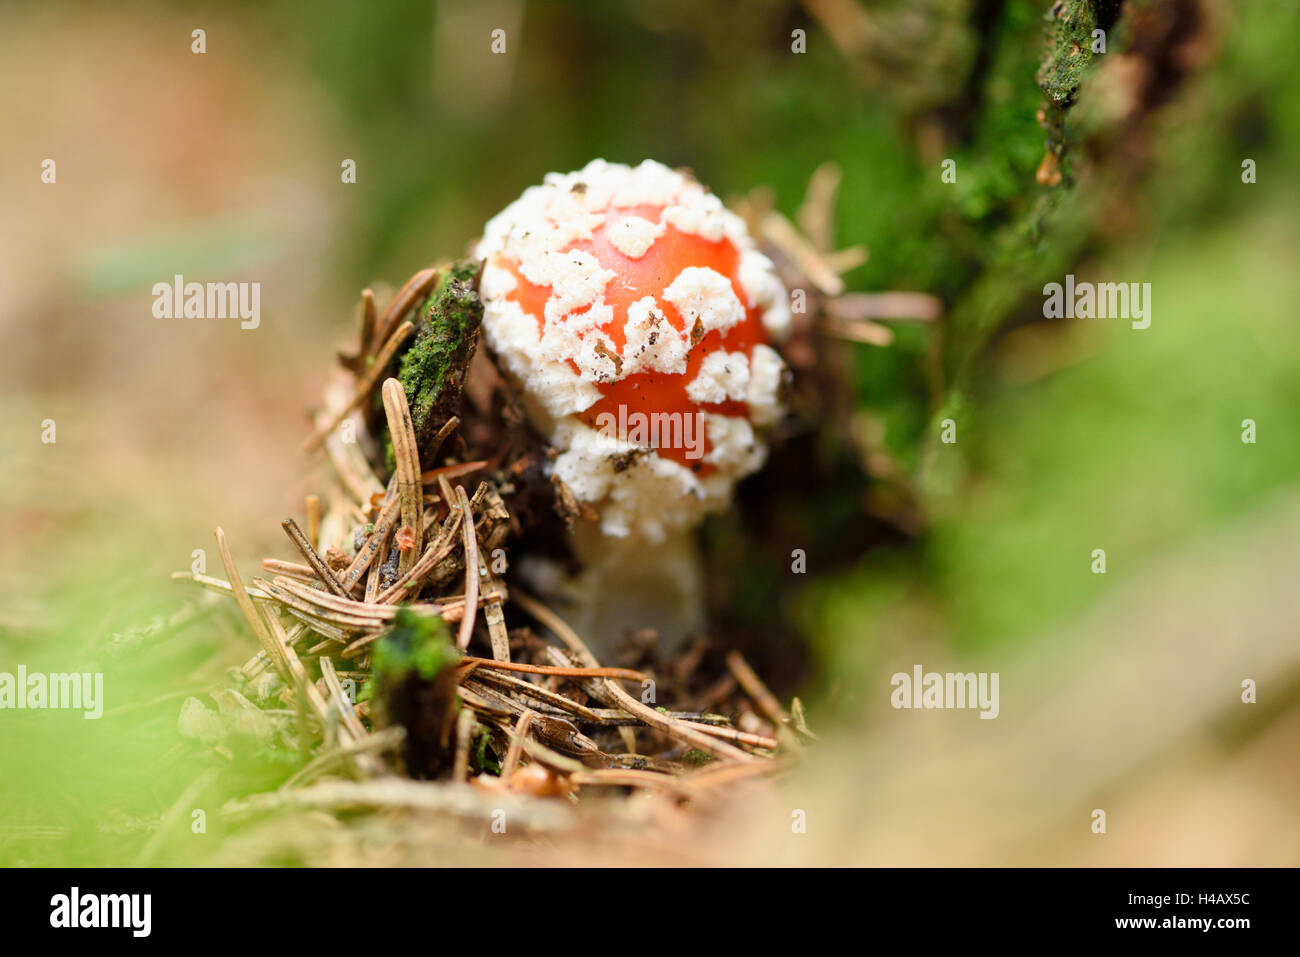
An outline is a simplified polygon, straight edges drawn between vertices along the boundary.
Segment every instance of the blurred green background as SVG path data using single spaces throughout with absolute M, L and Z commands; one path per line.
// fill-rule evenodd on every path
M 106 717 L 0 712 L 0 863 L 19 864 L 307 860 L 246 849 L 214 821 L 222 796 L 278 785 L 296 756 L 240 754 L 196 800 L 212 813 L 206 842 L 175 819 L 146 847 L 163 814 L 214 759 L 174 733 L 180 700 L 209 689 L 254 646 L 221 605 L 177 631 L 157 626 L 193 597 L 166 579 L 204 549 L 209 572 L 219 569 L 210 529 L 222 523 L 247 574 L 262 554 L 285 554 L 276 523 L 320 485 L 295 451 L 335 350 L 353 333 L 356 291 L 461 252 L 485 220 L 549 170 L 577 169 L 593 157 L 686 165 L 724 198 L 769 186 L 778 209 L 793 217 L 812 171 L 829 160 L 842 168 L 836 245 L 864 244 L 871 258 L 846 277 L 853 291 L 916 290 L 941 297 L 947 313 L 938 324 L 898 324 L 890 347 L 829 343 L 852 373 L 853 416 L 817 440 L 827 463 L 857 463 L 862 477 L 808 490 L 808 524 L 776 542 L 809 551 L 805 577 L 765 558 L 761 604 L 739 616 L 809 650 L 781 688 L 802 693 L 828 742 L 810 774 L 835 838 L 782 844 L 789 820 L 739 817 L 693 853 L 767 862 L 1295 863 L 1300 859 L 1299 748 L 1300 335 L 1293 314 L 1300 295 L 1300 79 L 1293 67 L 1300 12 L 1293 3 L 1154 0 L 1064 4 L 1070 15 L 1106 23 L 1107 53 L 1054 48 L 1047 3 L 958 0 L 777 2 L 324 3 L 3 7 L 0 18 L 5 220 L 0 229 L 0 670 L 104 670 Z M 915 663 L 1003 673 L 1003 713 L 997 722 L 890 710 L 888 676 Z M 150 285 L 179 272 L 261 281 L 262 328 L 152 319 Z M 1081 279 L 1152 283 L 1151 328 L 1110 320 L 1042 320 L 1042 286 L 1071 272 Z M 1083 819 L 1102 797 L 1131 812 L 1114 842 L 1090 842 Z M 1036 76 L 1071 88 L 1065 101 L 1048 102 Z M 1241 679 L 1260 681 L 1260 705 L 1240 704 Z M 1059 178 L 1040 174 L 1048 148 L 1060 153 Z M 44 158 L 57 159 L 57 184 L 39 181 Z M 1090 572 L 1094 548 L 1107 550 L 1107 575 Z M 892 478 L 870 475 L 873 455 L 892 463 Z M 44 419 L 57 421 L 57 444 L 40 442 Z M 944 419 L 956 421 L 957 443 L 938 441 Z M 339 181 L 343 160 L 356 160 L 356 184 Z M 191 53 L 193 29 L 206 30 L 206 53 Z M 1242 420 L 1256 422 L 1258 442 L 1242 443 Z M 1256 162 L 1257 183 L 1242 183 L 1244 159 Z

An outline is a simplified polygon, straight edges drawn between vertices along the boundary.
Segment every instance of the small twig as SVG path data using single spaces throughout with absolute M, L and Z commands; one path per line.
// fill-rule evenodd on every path
M 396 464 L 395 483 L 400 504 L 402 527 L 398 543 L 400 553 L 399 574 L 407 574 L 421 552 L 423 529 L 422 485 L 417 448 L 417 441 L 406 395 L 401 383 L 395 378 L 389 378 L 383 383 L 382 396 Z M 409 540 L 399 540 L 406 535 Z
M 562 695 L 525 680 L 491 669 L 476 669 L 475 678 L 528 697 L 593 724 L 605 723 L 597 710 L 578 703 Z M 623 712 L 618 712 L 620 717 L 624 717 Z
M 860 246 L 854 246 L 839 250 L 826 252 L 824 258 L 827 265 L 838 274 L 842 274 L 863 265 L 869 258 L 867 248 Z
M 472 734 L 476 721 L 473 711 L 464 708 L 457 717 L 456 732 L 456 748 L 453 772 L 453 780 L 457 782 L 464 782 L 468 779 L 469 755 Z
M 449 480 L 458 478 L 471 474 L 488 466 L 489 462 L 485 459 L 471 462 L 448 465 L 423 472 L 421 477 L 424 485 L 439 484 L 440 477 L 444 477 Z
M 382 570 L 383 566 L 387 559 L 388 544 L 386 538 L 380 542 L 379 547 L 374 556 L 374 560 L 370 566 L 364 593 L 364 602 L 369 603 L 377 603 Z
M 573 652 L 585 666 L 592 668 L 601 667 L 599 662 L 575 631 L 555 613 L 542 603 L 516 588 L 512 588 L 512 597 L 527 613 L 547 628 Z
M 812 740 L 817 740 L 817 736 L 808 726 L 802 702 L 799 697 L 793 697 L 790 711 L 791 715 L 791 725 L 794 731 Z
M 457 508 L 449 515 L 433 541 L 429 543 L 424 554 L 409 571 L 376 597 L 375 601 L 381 604 L 394 604 L 413 595 L 426 576 L 451 554 L 455 546 L 455 536 L 462 518 L 461 512 Z
M 496 593 L 496 598 L 485 603 L 484 608 L 484 619 L 488 628 L 493 657 L 499 661 L 510 661 L 509 636 L 505 622 L 503 606 L 504 589 L 489 576 L 488 591 Z
M 333 611 L 361 620 L 376 619 L 385 623 L 392 622 L 397 610 L 389 606 L 360 602 L 352 599 L 323 592 L 291 579 L 277 578 L 271 584 L 322 609 Z
M 208 576 L 189 572 L 173 572 L 170 577 L 174 581 L 190 581 L 218 594 L 232 597 L 234 593 L 231 584 L 225 581 Z M 248 590 L 249 596 L 264 598 L 268 596 L 256 589 Z
M 357 740 L 363 739 L 366 732 L 355 712 L 353 704 L 344 691 L 331 659 L 326 656 L 321 656 L 318 661 L 320 667 L 322 678 L 340 715 L 344 725 Z
M 798 224 L 815 248 L 824 253 L 830 250 L 834 237 L 834 200 L 842 178 L 842 171 L 836 163 L 827 161 L 818 166 L 810 177 L 803 202 L 797 213 Z
M 356 603 L 356 611 L 333 608 L 322 602 L 317 596 L 326 597 L 328 593 L 316 591 L 289 579 L 281 578 L 274 582 L 268 582 L 262 579 L 254 579 L 255 584 L 260 586 L 263 592 L 297 617 L 345 632 L 377 630 L 387 626 L 391 621 L 391 617 L 378 614 L 379 607 Z M 341 601 L 347 601 L 336 596 L 329 596 Z
M 544 744 L 534 736 L 522 739 L 523 752 L 530 760 L 564 774 L 570 774 L 584 770 L 586 766 L 580 761 Z M 508 736 L 510 723 L 507 721 L 498 720 L 489 722 Z M 589 753 L 586 748 L 578 749 L 578 753 Z
M 374 523 L 373 531 L 367 538 L 346 571 L 341 581 L 344 587 L 350 591 L 359 583 L 361 576 L 365 573 L 393 530 L 395 521 L 400 512 L 402 502 L 399 497 L 390 493 Z
M 463 651 L 468 647 L 472 635 L 478 607 L 479 581 L 480 572 L 477 539 L 472 512 L 463 486 L 456 486 L 457 501 L 463 515 L 461 527 L 465 553 L 466 587 L 466 612 L 460 624 L 457 642 L 458 647 Z M 439 483 L 445 486 L 446 480 L 444 476 Z
M 463 656 L 460 661 L 482 668 L 555 676 L 579 678 L 599 678 L 642 681 L 649 679 L 647 675 L 636 670 L 618 667 L 565 667 L 537 665 L 518 662 L 503 661 L 471 656 Z
M 269 629 L 272 639 L 285 661 L 289 677 L 285 680 L 298 688 L 306 701 L 323 725 L 327 719 L 328 706 L 320 692 L 307 674 L 274 609 L 263 603 L 261 618 Z
M 759 226 L 762 234 L 788 256 L 804 275 L 826 295 L 837 296 L 844 292 L 844 282 L 836 270 L 826 260 L 823 253 L 817 249 L 794 228 L 793 224 L 777 211 L 770 211 L 763 216 Z
M 375 641 L 380 637 L 386 625 L 378 628 L 353 640 L 344 647 L 340 653 L 341 657 L 349 659 L 355 657 L 367 646 Z M 422 603 L 414 605 L 407 606 L 413 613 L 433 617 L 441 617 L 441 606 L 429 603 Z
M 359 348 L 359 356 L 364 357 L 368 355 L 374 339 L 377 317 L 377 313 L 373 291 L 367 287 L 361 292 L 362 306 L 361 326 Z
M 863 320 L 908 320 L 930 322 L 937 320 L 943 314 L 943 302 L 936 297 L 928 294 L 898 291 L 879 293 L 853 293 L 834 298 L 827 303 L 828 310 L 837 317 L 846 321 Z
M 268 664 L 268 659 L 265 651 L 260 651 L 251 658 L 240 670 L 246 679 L 251 680 L 257 677 L 264 672 Z M 309 626 L 299 621 L 286 633 L 286 644 L 295 646 L 304 636 L 310 632 Z
M 307 784 L 334 768 L 345 765 L 351 759 L 378 761 L 376 754 L 394 750 L 402 743 L 406 735 L 405 728 L 396 726 L 365 735 L 332 749 L 324 750 L 283 783 L 280 790 L 285 791 Z
M 882 347 L 890 345 L 895 339 L 893 330 L 867 319 L 846 319 L 833 315 L 827 315 L 822 327 L 825 333 L 836 338 Z
M 600 754 L 600 748 L 589 738 L 580 732 L 576 725 L 565 718 L 540 714 L 511 698 L 500 694 L 481 684 L 471 686 L 471 682 L 462 682 L 456 691 L 462 702 L 485 716 L 511 725 L 521 714 L 531 713 L 535 736 L 545 741 L 555 748 L 574 754 L 595 756 Z
M 322 583 L 335 594 L 342 597 L 348 597 L 348 592 L 331 571 L 292 517 L 282 520 L 282 527 L 288 536 L 305 558 Z
M 698 729 L 671 718 L 635 699 L 612 680 L 604 679 L 597 683 L 607 695 L 626 711 L 640 718 L 647 724 L 673 736 L 715 757 L 747 762 L 753 760 L 752 756 L 740 749 L 721 741 Z M 535 599 L 520 593 L 516 588 L 513 599 L 520 603 L 526 611 L 549 629 L 589 667 L 600 668 L 599 663 L 576 632 L 555 613 Z
M 693 793 L 700 793 L 737 782 L 746 778 L 778 774 L 790 769 L 793 765 L 793 761 L 787 758 L 774 758 L 765 760 L 754 761 L 747 764 L 714 764 L 691 773 L 683 778 L 689 784 Z
M 440 599 L 439 604 L 442 610 L 442 617 L 449 623 L 460 623 L 465 613 L 465 599 L 463 595 L 454 595 Z M 478 607 L 483 610 L 492 603 L 504 600 L 504 591 L 498 587 L 494 587 L 492 591 L 481 591 L 479 596 Z
M 747 746 L 774 751 L 778 745 L 777 739 L 770 736 L 757 734 L 727 727 L 685 720 L 681 723 L 687 726 L 696 728 L 715 737 Z
M 393 298 L 376 324 L 375 341 L 383 342 L 391 327 L 410 311 L 412 307 L 431 290 L 438 279 L 438 270 L 431 268 L 421 270 L 411 277 Z
M 248 625 L 283 679 L 288 683 L 292 680 L 283 648 L 278 645 L 266 627 L 240 577 L 228 547 L 223 529 L 219 527 L 214 531 L 221 559 L 229 578 L 229 587 Z
M 641 719 L 647 724 L 673 736 L 717 758 L 748 762 L 754 760 L 750 754 L 716 738 L 711 734 L 697 726 L 671 718 L 633 697 L 613 681 L 605 678 L 604 683 L 610 694 L 625 710 Z
M 577 771 L 570 775 L 571 782 L 578 785 L 646 788 L 670 792 L 682 799 L 690 796 L 690 790 L 683 786 L 679 778 L 661 772 L 618 768 L 603 769 Z
M 731 720 L 723 715 L 700 712 L 668 711 L 668 716 L 686 722 L 707 727 L 722 728 L 730 728 Z M 642 723 L 621 709 L 604 708 L 602 709 L 587 709 L 591 714 L 591 723 L 603 726 L 611 727 Z
M 357 632 L 372 631 L 376 634 L 385 626 L 377 620 L 349 620 L 337 613 L 322 610 L 302 603 L 294 597 L 282 592 L 268 592 L 268 597 L 281 605 L 285 611 L 322 637 L 326 641 L 307 650 L 309 655 L 318 654 L 321 648 L 327 647 L 332 642 L 347 642 Z
M 532 712 L 526 710 L 519 717 L 511 733 L 511 743 L 501 767 L 500 776 L 502 782 L 507 781 L 516 769 L 523 751 L 524 740 L 526 739 L 532 720 Z
M 226 803 L 221 809 L 222 818 L 237 820 L 260 813 L 315 810 L 336 811 L 359 808 L 389 809 L 428 812 L 490 822 L 504 805 L 513 825 L 540 830 L 561 830 L 571 828 L 575 822 L 572 810 L 559 802 L 541 802 L 506 793 L 492 794 L 490 799 L 470 788 L 450 788 L 431 783 L 393 777 L 374 781 L 326 781 L 302 788 L 264 793 Z
M 272 558 L 262 558 L 262 569 L 267 572 L 309 583 L 317 583 L 319 580 L 311 566 Z
M 739 651 L 731 650 L 726 657 L 727 667 L 740 685 L 753 700 L 763 714 L 775 727 L 781 743 L 795 749 L 802 748 L 801 742 L 790 728 L 790 717 L 777 699 L 749 665 Z
M 443 444 L 453 431 L 458 427 L 460 420 L 458 416 L 451 416 L 443 425 L 436 434 L 430 446 L 428 460 L 431 464 L 436 458 Z

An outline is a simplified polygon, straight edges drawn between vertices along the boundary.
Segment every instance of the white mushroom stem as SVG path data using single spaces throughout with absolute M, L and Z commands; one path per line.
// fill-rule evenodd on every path
M 604 534 L 596 523 L 581 522 L 575 533 L 574 548 L 584 568 L 575 578 L 564 578 L 555 568 L 532 567 L 528 583 L 561 607 L 563 614 L 602 659 L 614 651 L 630 630 L 652 628 L 658 633 L 661 647 L 671 650 L 692 634 L 701 632 L 706 624 L 702 566 L 693 530 L 672 531 L 661 543 L 650 543 L 639 537 L 613 537 Z
M 658 545 L 631 538 L 613 538 L 592 527 L 581 529 L 574 544 L 584 567 L 579 584 L 584 596 L 584 632 L 608 647 L 615 647 L 629 629 L 654 627 L 664 648 L 674 647 L 692 633 L 705 628 L 705 617 L 702 567 L 694 531 L 675 531 Z

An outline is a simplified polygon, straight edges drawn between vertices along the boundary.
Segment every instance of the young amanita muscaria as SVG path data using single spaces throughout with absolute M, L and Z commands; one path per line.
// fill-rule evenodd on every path
M 736 481 L 760 468 L 767 452 L 760 433 L 783 415 L 779 393 L 786 367 L 768 341 L 783 335 L 791 321 L 786 294 L 770 260 L 757 250 L 742 221 L 691 177 L 649 160 L 634 168 L 597 159 L 573 174 L 549 174 L 488 223 L 476 254 L 485 260 L 480 289 L 486 341 L 520 391 L 532 422 L 559 452 L 552 473 L 600 517 L 577 528 L 575 547 L 587 570 L 573 591 L 606 596 L 601 602 L 580 601 L 585 627 L 598 641 L 611 642 L 624 628 L 651 625 L 674 634 L 701 625 L 697 561 L 690 533 L 704 515 L 729 504 Z

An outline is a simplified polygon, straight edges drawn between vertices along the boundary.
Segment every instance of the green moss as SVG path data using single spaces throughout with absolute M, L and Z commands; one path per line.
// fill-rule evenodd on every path
M 422 458 L 430 451 L 432 440 L 448 417 L 455 414 L 483 312 L 476 290 L 481 261 L 464 260 L 445 270 L 439 283 L 420 308 L 416 337 L 400 361 L 398 377 L 405 390 Z M 386 458 L 391 458 L 391 447 L 386 450 Z
M 1093 31 L 1097 28 L 1097 13 L 1095 0 L 1060 0 L 1045 15 L 1047 38 L 1047 54 L 1038 72 L 1037 81 L 1041 89 L 1054 105 L 1064 106 L 1072 102 L 1082 82 L 1083 75 L 1092 60 Z
M 1067 184 L 1070 180 L 1066 142 L 1065 120 L 1067 111 L 1073 106 L 1083 85 L 1086 72 L 1093 60 L 1094 32 L 1103 24 L 1108 27 L 1113 23 L 1115 12 L 1111 0 L 1057 0 L 1045 15 L 1045 56 L 1035 78 L 1046 99 L 1043 111 L 1043 124 L 1047 131 L 1047 152 L 1053 156 Z
M 452 644 L 446 623 L 440 618 L 420 615 L 406 608 L 400 608 L 390 631 L 377 641 L 372 657 L 372 670 L 377 680 L 393 682 L 413 673 L 425 679 L 432 679 L 443 669 L 456 663 L 460 657 Z
M 488 729 L 480 725 L 476 730 L 470 756 L 472 766 L 475 770 L 499 776 L 501 772 L 501 764 L 491 747 L 492 736 Z

